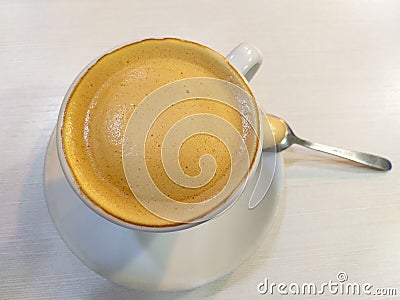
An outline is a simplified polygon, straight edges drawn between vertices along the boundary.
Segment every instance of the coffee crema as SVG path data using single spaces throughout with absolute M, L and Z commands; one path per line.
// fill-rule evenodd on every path
M 178 224 L 159 217 L 145 209 L 131 192 L 125 177 L 122 160 L 122 148 L 125 129 L 132 113 L 142 100 L 153 91 L 164 85 L 181 79 L 197 77 L 210 77 L 228 81 L 251 93 L 244 79 L 227 61 L 223 56 L 204 46 L 191 42 L 175 39 L 150 39 L 128 45 L 113 51 L 100 58 L 79 80 L 70 94 L 64 113 L 61 133 L 63 149 L 68 165 L 81 192 L 94 204 L 109 214 L 123 221 L 139 226 L 160 227 L 174 226 Z M 206 113 L 217 115 L 227 121 L 240 132 L 243 132 L 243 116 L 228 107 L 207 99 L 190 99 L 166 111 L 158 118 L 149 132 L 145 147 L 147 169 L 154 181 L 163 193 L 180 202 L 200 202 L 219 192 L 227 178 L 230 168 L 229 152 L 219 140 L 207 134 L 199 134 L 186 141 L 180 149 L 179 162 L 182 169 L 188 176 L 195 176 L 200 172 L 199 159 L 203 154 L 211 154 L 218 163 L 214 178 L 199 190 L 182 187 L 171 181 L 165 171 L 160 158 L 162 141 L 168 128 L 183 117 L 193 114 Z M 250 150 L 251 160 L 255 160 L 258 144 L 258 137 L 250 134 L 245 137 L 247 146 Z

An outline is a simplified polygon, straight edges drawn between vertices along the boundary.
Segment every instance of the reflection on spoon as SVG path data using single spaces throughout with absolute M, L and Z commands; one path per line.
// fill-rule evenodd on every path
M 391 162 L 384 158 L 371 154 L 337 148 L 307 141 L 296 136 L 286 122 L 282 118 L 267 114 L 264 119 L 264 129 L 268 127 L 268 122 L 271 127 L 274 137 L 270 138 L 266 135 L 264 136 L 263 145 L 263 151 L 276 148 L 277 152 L 283 151 L 292 145 L 296 144 L 315 150 L 336 156 L 347 159 L 378 170 L 389 171 L 392 167 Z M 265 129 L 264 132 L 269 132 L 269 130 Z

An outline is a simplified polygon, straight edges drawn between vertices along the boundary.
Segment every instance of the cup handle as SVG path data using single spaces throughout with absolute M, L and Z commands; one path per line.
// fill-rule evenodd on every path
M 249 81 L 253 78 L 263 61 L 261 53 L 256 47 L 250 44 L 246 43 L 241 43 L 234 48 L 227 56 L 228 61 Z

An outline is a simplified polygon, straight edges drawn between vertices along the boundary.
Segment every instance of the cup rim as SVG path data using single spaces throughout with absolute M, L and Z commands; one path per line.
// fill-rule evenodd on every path
M 260 137 L 263 135 L 262 116 L 261 110 L 258 106 L 253 93 L 245 76 L 234 67 L 225 56 L 214 50 L 202 44 L 188 40 L 174 37 L 164 37 L 162 38 L 148 38 L 123 44 L 110 49 L 104 52 L 95 58 L 84 67 L 78 74 L 70 85 L 64 97 L 59 110 L 56 127 L 56 139 L 57 153 L 61 168 L 70 186 L 83 203 L 101 217 L 117 225 L 130 229 L 148 232 L 172 232 L 187 229 L 201 224 L 211 220 L 228 211 L 230 207 L 236 203 L 236 201 L 241 194 L 236 191 L 220 206 L 211 212 L 219 211 L 209 219 L 169 226 L 150 226 L 134 224 L 120 219 L 109 213 L 96 204 L 82 191 L 70 167 L 65 155 L 62 137 L 62 129 L 64 121 L 65 110 L 73 92 L 85 74 L 101 59 L 119 49 L 128 46 L 154 40 L 156 41 L 169 40 L 193 44 L 207 49 L 221 57 L 242 80 L 255 103 L 255 106 L 258 111 L 258 124 Z M 246 178 L 245 183 L 252 178 L 259 163 L 262 151 L 261 142 L 261 137 L 260 141 L 257 145 L 255 156 Z

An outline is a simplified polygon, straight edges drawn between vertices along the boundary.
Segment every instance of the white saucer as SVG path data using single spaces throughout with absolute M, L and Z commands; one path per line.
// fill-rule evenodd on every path
M 139 232 L 115 225 L 96 214 L 79 199 L 66 180 L 59 163 L 54 131 L 47 150 L 44 173 L 44 186 L 49 211 L 61 237 L 75 255 L 90 268 L 104 277 L 121 285 L 144 290 L 166 290 L 171 291 L 191 289 L 215 280 L 233 270 L 258 247 L 263 240 L 276 214 L 283 190 L 283 161 L 281 156 L 277 154 L 276 167 L 272 182 L 267 194 L 256 208 L 248 209 L 248 203 L 253 191 L 258 194 L 256 180 L 251 180 L 239 200 L 226 212 L 215 219 L 189 229 L 167 233 Z M 261 171 L 271 170 L 270 159 L 263 159 Z M 268 183 L 268 172 L 260 178 L 266 178 Z M 262 153 L 263 157 L 276 154 Z

